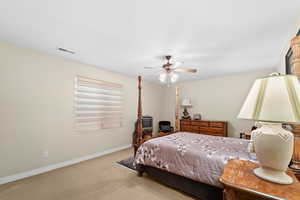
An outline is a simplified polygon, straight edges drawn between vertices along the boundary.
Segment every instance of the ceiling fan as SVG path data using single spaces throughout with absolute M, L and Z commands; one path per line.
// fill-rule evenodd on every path
M 178 69 L 181 64 L 184 64 L 181 62 L 174 62 L 174 63 L 170 61 L 172 57 L 171 55 L 166 55 L 168 56 L 165 56 L 167 63 L 163 64 L 161 70 L 160 68 L 161 74 L 160 72 L 159 78 L 160 82 L 165 83 L 168 85 L 169 85 L 177 81 L 178 79 L 178 73 L 185 72 L 192 73 L 196 73 L 197 71 L 197 69 Z M 145 69 L 154 69 L 156 68 L 150 67 L 145 67 Z

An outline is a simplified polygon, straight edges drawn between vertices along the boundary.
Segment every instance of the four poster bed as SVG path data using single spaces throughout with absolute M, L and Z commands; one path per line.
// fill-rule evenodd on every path
M 222 185 L 219 181 L 219 177 L 222 175 L 223 169 L 229 159 L 234 158 L 245 160 L 250 160 L 247 151 L 249 140 L 225 137 L 215 136 L 185 132 L 180 132 L 179 109 L 179 91 L 176 87 L 176 123 L 175 121 L 176 133 L 165 136 L 153 138 L 149 140 L 143 139 L 142 126 L 142 113 L 141 90 L 141 78 L 139 75 L 139 85 L 137 132 L 134 145 L 135 149 L 135 157 L 134 164 L 140 177 L 145 172 L 152 177 L 167 185 L 182 191 L 196 197 L 201 198 L 201 200 L 222 199 Z

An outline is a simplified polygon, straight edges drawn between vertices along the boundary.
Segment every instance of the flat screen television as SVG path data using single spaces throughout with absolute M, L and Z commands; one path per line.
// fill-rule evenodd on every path
M 142 123 L 144 131 L 145 130 L 154 128 L 153 127 L 153 118 L 150 116 L 143 116 Z

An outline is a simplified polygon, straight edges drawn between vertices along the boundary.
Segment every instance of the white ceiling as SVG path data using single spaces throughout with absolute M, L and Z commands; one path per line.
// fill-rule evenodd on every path
M 279 63 L 282 49 L 288 40 L 289 34 L 295 26 L 300 16 L 300 0 L 228 0 L 224 1 L 216 0 L 97 0 L 28 0 L 24 1 L 16 0 L 0 0 L 0 39 L 14 43 L 18 45 L 36 49 L 52 54 L 59 55 L 131 76 L 135 76 L 140 73 L 145 73 L 142 67 L 162 66 L 161 55 L 171 54 L 176 56 L 177 60 L 184 61 L 184 67 L 195 67 L 200 70 L 196 75 L 180 75 L 181 80 L 204 78 L 273 67 Z M 55 50 L 58 46 L 74 50 L 77 54 L 71 55 Z M 156 80 L 152 77 L 148 75 L 144 78 L 150 80 Z

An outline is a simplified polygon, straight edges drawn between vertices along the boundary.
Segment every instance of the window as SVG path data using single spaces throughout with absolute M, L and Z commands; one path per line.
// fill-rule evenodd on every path
M 123 95 L 123 86 L 119 84 L 98 80 L 80 76 L 75 77 L 75 113 L 74 111 L 75 119 L 75 125 L 77 130 L 95 130 L 107 128 L 116 128 L 122 126 L 122 117 Z

